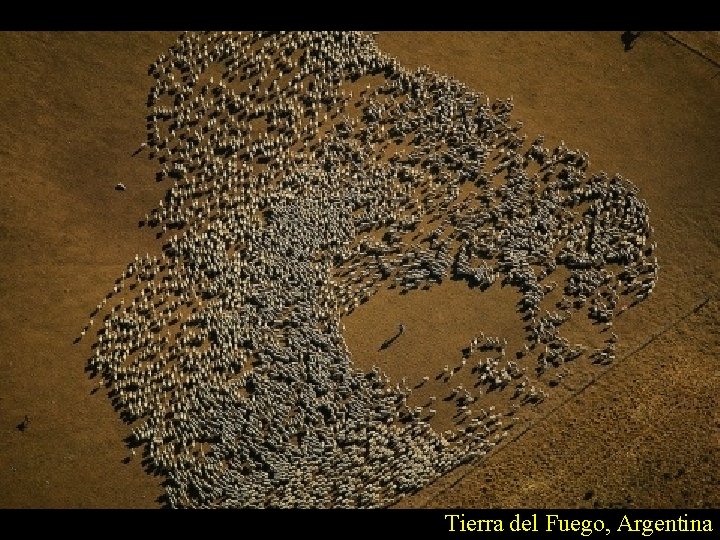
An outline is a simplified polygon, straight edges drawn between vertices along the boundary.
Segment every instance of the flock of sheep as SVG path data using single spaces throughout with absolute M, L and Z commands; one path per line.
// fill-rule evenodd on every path
M 173 182 L 164 199 L 142 220 L 163 238 L 162 252 L 132 260 L 107 297 L 99 303 L 82 335 L 93 329 L 96 342 L 87 366 L 109 390 L 118 410 L 132 427 L 131 446 L 141 447 L 146 466 L 166 476 L 167 503 L 174 507 L 383 507 L 501 444 L 524 407 L 532 407 L 548 396 L 538 378 L 584 356 L 599 363 L 612 362 L 617 338 L 613 333 L 595 352 L 562 336 L 563 324 L 573 317 L 589 317 L 598 329 L 609 329 L 614 317 L 651 294 L 657 275 L 647 207 L 632 184 L 619 176 L 588 175 L 588 154 L 565 147 L 545 148 L 543 136 L 527 141 L 520 122 L 511 120 L 512 100 L 494 101 L 424 67 L 411 71 L 378 50 L 372 36 L 356 32 L 242 33 L 186 33 L 149 67 L 155 83 L 148 97 L 148 137 L 143 150 L 159 163 L 158 178 Z M 343 337 L 343 318 L 385 286 L 407 292 L 434 286 L 451 277 L 483 289 L 503 285 L 515 288 L 526 334 L 522 347 L 510 348 L 504 336 L 473 335 L 464 351 L 440 361 L 446 367 L 417 381 L 392 381 L 379 369 L 362 370 L 354 365 Z M 432 426 L 439 407 L 451 407 L 452 428 L 441 431 Z M 418 404 L 413 394 L 431 385 L 444 390 Z M 546 306 L 554 290 L 558 300 Z

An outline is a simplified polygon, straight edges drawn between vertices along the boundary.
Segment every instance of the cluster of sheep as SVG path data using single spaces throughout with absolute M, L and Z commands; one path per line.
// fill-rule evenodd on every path
M 628 306 L 620 300 L 631 291 L 639 302 L 651 292 L 657 275 L 647 209 L 631 182 L 598 174 L 586 179 L 587 154 L 565 148 L 545 149 L 542 136 L 526 145 L 520 122 L 511 123 L 512 100 L 494 101 L 424 67 L 412 72 L 378 50 L 371 36 L 360 33 L 186 33 L 149 68 L 156 81 L 150 93 L 146 150 L 161 165 L 157 176 L 174 180 L 163 201 L 144 218 L 166 240 L 160 256 L 135 257 L 91 319 L 104 314 L 89 367 L 109 387 L 117 408 L 132 425 L 132 445 L 142 445 L 147 466 L 167 476 L 167 499 L 173 507 L 384 507 L 499 444 L 517 418 L 519 404 L 540 403 L 547 394 L 535 381 L 544 371 L 578 358 L 584 348 L 570 345 L 559 333 L 561 326 L 587 304 L 588 315 L 607 325 Z M 518 351 L 509 351 L 503 338 L 474 338 L 457 367 L 447 367 L 434 380 L 448 385 L 458 371 L 473 379 L 472 389 L 459 384 L 441 401 L 452 409 L 453 428 L 439 433 L 432 425 L 440 404 L 434 394 L 423 406 L 412 405 L 414 391 L 431 383 L 429 375 L 414 385 L 390 380 L 378 368 L 366 372 L 355 367 L 344 341 L 342 319 L 384 286 L 404 291 L 435 286 L 451 276 L 486 289 L 498 281 L 517 289 L 528 340 Z M 557 311 L 541 313 L 541 301 L 556 288 L 546 279 L 561 267 L 569 273 Z M 493 391 L 506 398 L 506 411 L 484 406 L 483 399 Z M 469 358 L 482 349 L 495 354 L 465 366 Z

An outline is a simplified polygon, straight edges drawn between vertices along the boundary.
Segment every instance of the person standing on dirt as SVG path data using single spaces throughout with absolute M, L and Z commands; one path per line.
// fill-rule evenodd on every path
M 635 42 L 642 32 L 638 31 L 636 32 L 630 31 L 626 31 L 621 34 L 621 39 L 624 45 L 625 52 L 630 51 L 633 47 Z

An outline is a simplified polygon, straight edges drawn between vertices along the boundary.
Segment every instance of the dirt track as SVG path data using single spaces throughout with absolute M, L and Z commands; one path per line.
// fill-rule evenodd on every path
M 619 319 L 614 327 L 622 339 L 618 362 L 583 392 L 573 395 L 598 373 L 581 373 L 557 392 L 555 403 L 538 412 L 535 424 L 526 434 L 479 465 L 459 469 L 400 506 L 720 506 L 717 484 L 720 443 L 720 358 L 718 278 L 720 191 L 717 178 L 720 114 L 717 67 L 660 33 L 643 34 L 630 52 L 624 53 L 618 33 L 438 34 L 380 34 L 379 46 L 409 67 L 426 64 L 496 98 L 514 95 L 515 118 L 524 120 L 527 133 L 545 133 L 551 143 L 560 140 L 589 152 L 593 170 L 618 171 L 637 184 L 651 209 L 661 267 L 659 284 L 651 298 Z M 163 194 L 166 186 L 155 183 L 151 162 L 132 155 L 143 138 L 148 64 L 174 41 L 174 34 L 0 34 L 3 73 L 12 73 L 0 91 L 4 128 L 0 135 L 0 179 L 4 196 L 0 205 L 0 299 L 0 478 L 2 507 L 152 507 L 161 492 L 159 480 L 145 474 L 121 442 L 127 432 L 108 401 L 83 372 L 86 349 L 72 344 L 89 313 L 134 253 L 157 250 L 153 233 L 136 225 Z M 355 355 L 368 347 L 361 336 L 378 335 L 378 344 L 394 331 L 396 322 L 423 300 L 419 294 L 401 303 L 375 298 L 348 321 L 348 344 Z M 410 322 L 402 353 L 412 359 L 427 353 L 429 342 L 439 350 L 459 339 L 447 331 L 414 333 Z M 458 305 L 445 301 L 439 311 L 432 303 L 417 308 L 435 310 L 431 318 L 448 321 Z M 24 433 L 15 428 L 26 414 L 31 421 Z M 112 187 L 121 180 L 129 190 L 117 193 Z

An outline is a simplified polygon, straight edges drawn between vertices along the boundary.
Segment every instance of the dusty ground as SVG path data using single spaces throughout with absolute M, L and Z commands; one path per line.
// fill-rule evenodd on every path
M 642 33 L 631 52 L 624 52 L 619 33 L 381 33 L 379 46 L 409 67 L 426 64 L 494 97 L 514 96 L 514 118 L 525 121 L 525 130 L 590 152 L 592 170 L 618 171 L 636 183 L 651 209 L 661 267 L 659 284 L 651 298 L 616 321 L 615 330 L 623 339 L 617 363 L 607 370 L 581 369 L 536 412 L 529 430 L 480 464 L 460 468 L 399 506 L 719 506 L 720 390 L 719 286 L 720 184 L 717 178 L 720 114 L 718 67 L 662 33 Z M 157 34 L 20 34 L 0 33 L 0 67 L 7 76 L 0 90 L 0 183 L 3 195 L 0 210 L 0 507 L 153 507 L 162 490 L 159 479 L 146 475 L 121 442 L 127 432 L 108 401 L 83 372 L 87 348 L 72 344 L 88 315 L 135 253 L 157 250 L 154 234 L 137 223 L 160 198 L 166 187 L 155 183 L 151 162 L 133 154 L 143 138 L 148 65 L 176 36 Z M 480 302 L 452 281 L 430 291 L 419 291 L 403 297 L 384 290 L 346 319 L 348 343 L 356 363 L 378 363 L 394 376 L 426 372 L 429 363 L 465 344 L 465 333 L 493 315 L 487 309 L 493 290 Z M 377 350 L 402 319 L 409 329 L 384 355 Z M 714 57 L 718 39 L 716 34 L 692 41 Z M 31 422 L 23 432 L 16 428 L 26 414 Z M 129 187 L 125 193 L 112 189 L 119 180 Z M 501 330 L 514 321 L 495 321 Z

